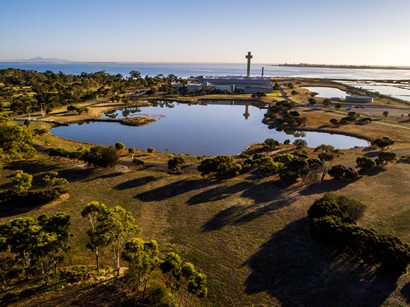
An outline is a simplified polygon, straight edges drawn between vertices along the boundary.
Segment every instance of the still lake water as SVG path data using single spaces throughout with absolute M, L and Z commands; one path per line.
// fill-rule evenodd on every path
M 266 110 L 248 104 L 249 117 L 245 118 L 246 106 L 244 102 L 237 103 L 221 102 L 209 103 L 205 105 L 191 105 L 174 102 L 171 107 L 141 107 L 141 113 L 166 115 L 165 117 L 146 126 L 136 127 L 128 126 L 113 122 L 93 122 L 59 127 L 51 129 L 51 133 L 57 136 L 77 141 L 105 145 L 113 145 L 117 142 L 122 142 L 128 147 L 145 150 L 149 147 L 162 152 L 168 149 L 170 153 L 181 153 L 197 155 L 233 155 L 241 152 L 249 145 L 262 142 L 268 138 L 273 138 L 281 143 L 288 139 L 292 142 L 298 137 L 271 129 L 261 122 Z M 329 144 L 341 149 L 351 148 L 357 146 L 367 146 L 367 141 L 347 136 L 314 132 L 302 132 L 303 137 L 311 148 L 323 144 Z M 116 111 L 117 118 L 122 118 L 122 111 Z
M 336 97 L 344 97 L 348 94 L 347 93 L 341 90 L 336 88 L 326 87 L 303 87 L 311 92 L 315 92 L 319 94 L 315 96 L 318 97 L 327 98 Z

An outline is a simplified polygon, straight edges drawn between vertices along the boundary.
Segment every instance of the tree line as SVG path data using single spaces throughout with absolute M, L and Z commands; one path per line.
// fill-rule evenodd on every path
M 308 215 L 310 222 L 310 231 L 314 239 L 318 242 L 341 254 L 345 255 L 355 261 L 359 260 L 371 266 L 376 266 L 384 272 L 391 275 L 398 276 L 404 272 L 410 262 L 410 245 L 395 236 L 386 234 L 382 234 L 370 229 L 357 225 L 356 222 L 363 216 L 366 206 L 358 201 L 344 196 L 332 193 L 328 193 L 316 200 L 308 210 Z
M 134 92 L 139 89 L 148 89 L 146 93 L 151 94 L 159 91 L 167 93 L 173 93 L 174 89 L 171 84 L 176 83 L 186 84 L 186 81 L 172 74 L 165 76 L 161 74 L 154 77 L 147 76 L 143 77 L 138 71 L 132 70 L 127 77 L 121 74 L 111 75 L 104 71 L 89 73 L 84 72 L 79 75 L 67 74 L 62 72 L 56 73 L 48 70 L 45 72 L 39 72 L 32 70 L 25 70 L 10 68 L 0 70 L 0 112 L 3 111 L 5 103 L 8 103 L 11 111 L 15 114 L 21 114 L 35 112 L 42 110 L 48 114 L 52 109 L 59 106 L 70 105 L 91 100 L 98 98 L 105 98 L 112 101 L 127 100 L 130 98 L 124 94 L 130 92 Z

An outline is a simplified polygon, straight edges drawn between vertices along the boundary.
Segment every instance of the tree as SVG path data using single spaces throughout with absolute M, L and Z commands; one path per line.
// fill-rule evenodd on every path
M 115 145 L 115 149 L 118 151 L 122 150 L 126 148 L 125 144 L 120 142 L 117 142 Z
M 394 141 L 387 137 L 384 137 L 380 139 L 377 139 L 371 142 L 371 145 L 379 147 L 382 151 L 389 147 L 389 146 L 394 144 Z
M 106 167 L 106 168 L 113 167 L 117 164 L 119 163 L 119 156 L 118 152 L 113 146 L 107 147 L 98 145 L 93 147 L 87 152 L 84 154 L 83 159 L 90 164 L 97 166 Z
M 306 140 L 300 139 L 296 139 L 293 143 L 293 145 L 295 145 L 297 150 L 299 150 L 299 151 L 303 149 L 303 148 L 307 146 L 307 144 Z
M 70 228 L 70 217 L 64 213 L 56 213 L 50 216 L 46 214 L 40 216 L 36 219 L 30 217 L 14 219 L 0 225 L 0 237 L 9 252 L 14 256 L 16 261 L 22 265 L 26 272 L 28 278 L 28 269 L 40 269 L 47 286 L 50 272 L 53 266 L 56 272 L 57 264 L 62 261 L 64 253 L 69 249 L 68 242 L 72 235 Z
M 176 157 L 171 157 L 168 161 L 168 170 L 173 171 L 179 173 L 181 173 L 181 168 L 182 166 L 185 162 L 185 158 L 182 156 L 174 156 Z
M 379 152 L 377 160 L 376 158 L 376 163 L 379 165 L 386 165 L 390 162 L 397 160 L 397 155 L 393 152 L 389 152 L 382 151 L 380 152 Z
M 27 278 L 28 276 L 28 270 L 34 258 L 33 251 L 33 247 L 35 243 L 35 238 L 40 229 L 39 228 L 35 219 L 31 217 L 22 217 L 24 218 L 19 218 L 8 221 L 0 225 L 0 236 L 2 248 L 6 250 L 13 255 L 14 258 L 17 263 L 23 266 Z
M 338 103 L 335 105 L 335 109 L 339 110 L 341 107 L 341 105 L 342 104 Z
M 81 212 L 82 217 L 88 219 L 91 225 L 91 229 L 87 230 L 87 234 L 89 238 L 89 241 L 86 246 L 89 249 L 94 252 L 95 256 L 97 271 L 99 268 L 99 251 L 100 247 L 104 247 L 108 245 L 109 242 L 107 237 L 102 233 L 100 228 L 96 228 L 98 227 L 100 221 L 108 211 L 107 207 L 103 204 L 96 201 L 91 201 L 93 202 L 88 203 Z
M 327 107 L 331 104 L 331 100 L 326 98 L 326 100 L 325 98 L 322 102 L 323 106 Z
M 36 260 L 40 266 L 46 286 L 48 283 L 49 275 L 50 271 L 53 266 L 56 274 L 57 264 L 63 260 L 63 254 L 69 250 L 68 241 L 73 235 L 70 228 L 70 216 L 64 213 L 56 213 L 50 216 L 46 214 L 44 214 L 38 217 L 38 224 L 41 228 L 41 229 L 36 238 L 36 242 L 32 249 Z
M 356 171 L 352 168 L 343 166 L 344 165 L 335 165 L 330 169 L 328 173 L 329 175 L 337 180 L 351 180 L 357 178 L 358 175 Z
M 154 240 L 147 242 L 139 238 L 134 238 L 125 243 L 124 252 L 123 250 L 121 257 L 129 263 L 128 269 L 125 275 L 128 284 L 131 284 L 134 291 L 143 292 L 142 297 L 144 300 L 146 288 L 151 272 L 158 267 L 160 263 L 158 245 L 156 241 Z
M 256 168 L 266 176 L 270 176 L 276 173 L 279 169 L 279 163 L 275 162 L 271 157 L 266 156 L 262 156 L 255 159 L 252 162 L 253 166 L 258 167 Z
M 359 168 L 361 172 L 365 172 L 371 169 L 372 168 L 376 167 L 377 164 L 376 163 L 373 159 L 370 158 L 365 156 L 361 156 L 356 159 L 357 168 Z
M 45 190 L 47 190 L 48 191 L 57 186 L 63 185 L 68 183 L 68 181 L 64 178 L 59 178 L 58 176 L 58 172 L 54 171 L 49 171 L 45 176 L 43 179 L 43 181 L 46 185 Z
M 206 279 L 206 275 L 195 270 L 193 264 L 188 262 L 183 262 L 179 255 L 173 252 L 170 252 L 160 266 L 161 269 L 164 274 L 167 274 L 168 278 L 167 282 L 170 287 L 175 291 L 181 288 L 183 288 L 182 296 L 181 300 L 184 301 L 187 294 L 191 294 L 196 296 L 200 298 L 206 297 L 208 292 Z
M 76 106 L 70 105 L 68 106 L 67 107 L 67 111 L 70 112 L 76 112 L 78 109 Z
M 383 115 L 386 119 L 389 114 L 389 112 L 388 111 L 384 111 L 383 114 Z
M 21 127 L 13 124 L 8 120 L 0 120 L 0 157 L 2 156 L 6 159 L 16 159 L 29 158 L 33 157 L 36 151 L 32 145 L 33 143 L 33 136 L 31 130 L 26 127 Z
M 330 121 L 331 124 L 333 125 L 337 125 L 338 124 L 338 120 L 336 118 L 332 118 Z
M 326 175 L 330 169 L 334 160 L 339 157 L 342 153 L 339 149 L 335 149 L 334 147 L 335 146 L 323 144 L 317 147 L 316 147 L 314 151 L 319 153 L 318 154 L 318 158 L 322 163 L 322 174 L 321 181 L 323 182 Z
M 31 187 L 33 176 L 29 174 L 25 173 L 21 170 L 17 170 L 16 175 L 12 178 L 12 182 L 13 188 L 17 193 L 26 193 Z
M 267 138 L 264 142 L 264 143 L 268 148 L 272 150 L 277 146 L 279 146 L 279 142 L 277 141 L 272 138 Z
M 315 105 L 317 103 L 316 99 L 312 98 L 309 98 L 308 101 L 311 106 Z
M 197 168 L 203 177 L 209 175 L 210 177 L 226 175 L 229 174 L 238 175 L 240 170 L 242 169 L 242 166 L 234 160 L 234 158 L 230 156 L 218 156 L 214 158 L 208 158 L 201 161 Z
M 129 74 L 130 74 L 131 78 L 138 79 L 142 78 L 141 77 L 141 73 L 135 70 L 131 70 Z
M 129 238 L 141 232 L 141 230 L 135 223 L 135 219 L 130 212 L 126 210 L 120 206 L 116 206 L 108 210 L 99 218 L 99 222 L 96 228 L 96 232 L 104 237 L 105 242 L 107 242 L 107 245 L 111 247 L 114 264 L 114 268 L 119 276 L 120 268 L 120 263 L 121 255 L 123 251 L 125 244 Z

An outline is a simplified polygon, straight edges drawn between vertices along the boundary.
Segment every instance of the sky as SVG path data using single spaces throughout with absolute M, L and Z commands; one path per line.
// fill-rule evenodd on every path
M 244 63 L 246 53 L 251 50 L 254 63 L 274 64 L 285 63 L 410 66 L 410 0 L 209 0 L 203 1 L 189 0 L 0 0 L 0 61 L 28 59 L 36 57 L 55 58 L 85 62 L 164 62 L 207 63 Z

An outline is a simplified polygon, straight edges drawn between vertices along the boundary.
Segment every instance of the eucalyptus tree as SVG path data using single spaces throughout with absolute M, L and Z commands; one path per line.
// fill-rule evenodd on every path
M 30 270 L 33 271 L 40 270 L 43 276 L 45 283 L 48 284 L 49 276 L 52 267 L 56 272 L 57 264 L 62 261 L 65 253 L 69 248 L 68 242 L 72 235 L 70 227 L 70 217 L 64 213 L 56 213 L 52 215 L 45 214 L 35 219 L 31 217 L 19 218 L 0 224 L 0 236 L 1 248 L 11 253 L 18 264 L 22 265 L 27 277 Z
M 95 201 L 91 201 L 93 202 L 88 203 L 81 212 L 82 217 L 87 218 L 91 225 L 91 229 L 87 229 L 87 233 L 89 240 L 86 246 L 89 249 L 94 252 L 95 256 L 97 271 L 99 268 L 99 259 L 100 247 L 104 247 L 108 245 L 108 238 L 102 233 L 98 227 L 99 226 L 99 222 L 107 212 L 108 210 L 105 204 Z
M 206 297 L 208 291 L 207 286 L 206 275 L 197 271 L 194 267 L 192 263 L 188 262 L 183 262 L 181 258 L 177 253 L 171 252 L 167 256 L 160 266 L 161 270 L 168 278 L 167 282 L 169 287 L 176 292 L 180 289 L 182 289 L 181 298 L 182 302 L 187 299 L 187 295 L 190 294 L 194 295 L 200 298 Z
M 30 129 L 26 127 L 21 127 L 11 123 L 10 119 L 0 118 L 0 158 L 9 159 L 16 159 L 29 158 L 33 157 L 36 151 L 32 145 L 33 143 L 33 135 Z
M 318 152 L 318 157 L 319 159 L 322 163 L 322 172 L 321 181 L 323 182 L 326 175 L 331 168 L 334 161 L 334 160 L 342 155 L 342 153 L 340 149 L 336 149 L 333 147 L 335 146 L 322 144 L 315 148 L 314 152 Z
M 125 275 L 128 285 L 135 291 L 142 292 L 142 297 L 145 298 L 145 290 L 151 274 L 160 265 L 161 261 L 159 257 L 159 251 L 157 242 L 155 240 L 145 241 L 139 238 L 134 238 L 125 243 L 124 252 L 123 250 L 121 257 L 129 263 L 128 269 Z
M 95 201 L 88 203 L 81 213 L 84 218 L 88 218 L 92 227 L 87 233 L 89 237 L 88 248 L 94 251 L 96 258 L 97 267 L 99 266 L 98 259 L 99 247 L 107 247 L 111 249 L 114 264 L 114 268 L 118 276 L 119 274 L 121 261 L 121 256 L 127 241 L 135 235 L 139 234 L 141 230 L 135 223 L 135 219 L 130 212 L 119 206 L 114 207 L 109 209 L 103 204 L 102 205 Z
M 40 216 L 37 220 L 41 229 L 36 237 L 36 243 L 33 247 L 33 251 L 36 261 L 40 267 L 46 286 L 48 283 L 50 270 L 54 267 L 54 271 L 56 274 L 57 264 L 64 259 L 64 255 L 69 249 L 68 241 L 73 235 L 70 226 L 70 216 L 64 213 L 57 213 L 50 216 L 46 214 Z

